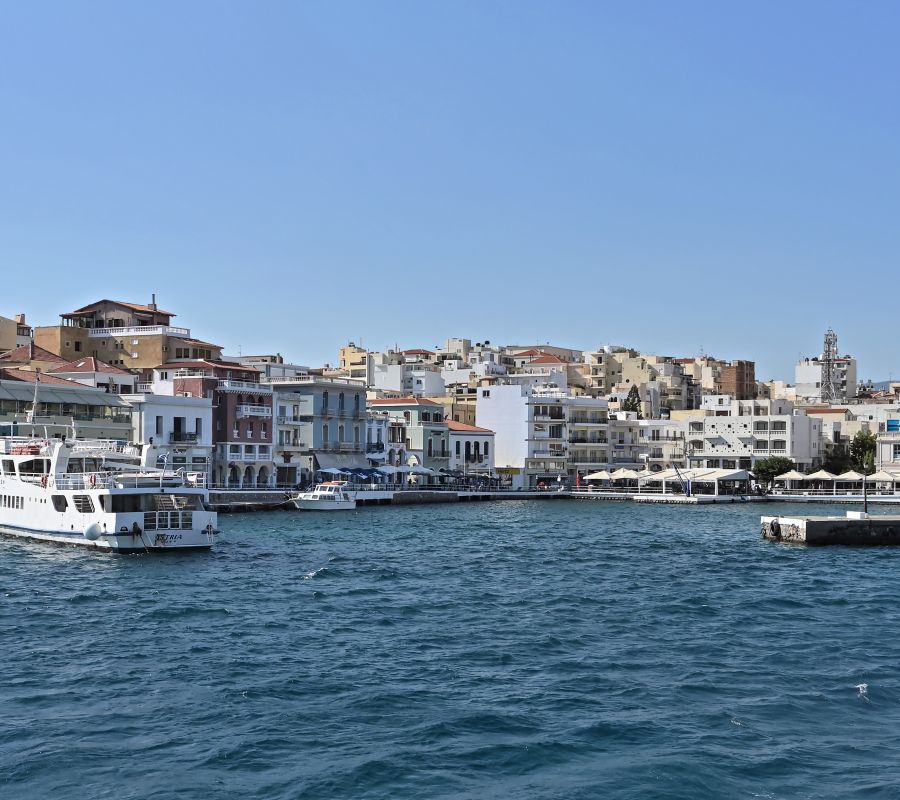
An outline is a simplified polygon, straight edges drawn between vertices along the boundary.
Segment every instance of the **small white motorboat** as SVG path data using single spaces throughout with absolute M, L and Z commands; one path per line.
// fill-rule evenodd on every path
M 311 491 L 298 494 L 293 500 L 296 507 L 301 510 L 336 511 L 356 509 L 356 501 L 354 496 L 346 490 L 347 483 L 342 481 L 332 481 L 319 484 Z

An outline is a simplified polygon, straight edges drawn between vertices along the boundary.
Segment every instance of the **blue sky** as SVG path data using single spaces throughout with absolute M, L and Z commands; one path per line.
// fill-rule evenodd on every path
M 900 375 L 892 329 L 900 234 L 900 107 L 898 101 L 900 5 L 884 2 L 852 3 L 340 2 L 0 3 L 0 315 L 24 311 L 38 324 L 104 295 L 146 302 L 152 293 L 198 335 L 247 353 L 279 351 L 301 363 L 335 362 L 337 348 L 351 338 L 373 348 L 438 344 L 449 336 L 588 347 L 617 342 L 677 356 L 705 353 L 757 360 L 759 377 L 790 378 L 797 354 L 816 354 L 828 324 L 860 362 L 861 378 Z

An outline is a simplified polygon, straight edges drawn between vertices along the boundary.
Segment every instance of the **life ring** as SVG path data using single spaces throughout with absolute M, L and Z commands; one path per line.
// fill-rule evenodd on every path
M 89 478 L 89 485 L 91 488 L 95 488 L 97 481 L 96 474 L 91 474 Z
M 781 531 L 780 524 L 777 519 L 773 519 L 770 523 L 769 529 L 771 534 L 773 538 L 781 540 Z

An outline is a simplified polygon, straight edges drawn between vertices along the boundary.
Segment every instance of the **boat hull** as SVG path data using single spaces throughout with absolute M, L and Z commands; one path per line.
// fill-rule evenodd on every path
M 158 532 L 103 534 L 97 540 L 92 540 L 81 534 L 69 532 L 45 531 L 0 525 L 0 536 L 8 537 L 67 546 L 76 546 L 108 552 L 125 554 L 134 553 L 154 553 L 210 550 L 216 543 L 217 531 L 210 532 L 203 530 L 186 530 Z
M 304 511 L 350 511 L 356 509 L 356 500 L 344 501 L 339 501 L 316 499 L 306 499 L 298 498 L 293 501 L 297 509 Z

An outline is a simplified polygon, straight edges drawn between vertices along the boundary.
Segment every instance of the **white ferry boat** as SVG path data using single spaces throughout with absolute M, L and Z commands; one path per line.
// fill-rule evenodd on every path
M 354 496 L 346 490 L 346 482 L 334 481 L 316 485 L 312 491 L 298 494 L 293 500 L 296 507 L 300 510 L 310 510 L 329 511 L 352 510 L 356 509 L 356 501 Z
M 43 541 L 85 546 L 122 553 L 171 551 L 212 548 L 217 535 L 217 514 L 207 509 L 208 495 L 204 475 L 157 468 L 158 448 L 123 445 L 119 442 L 0 437 L 0 534 Z

